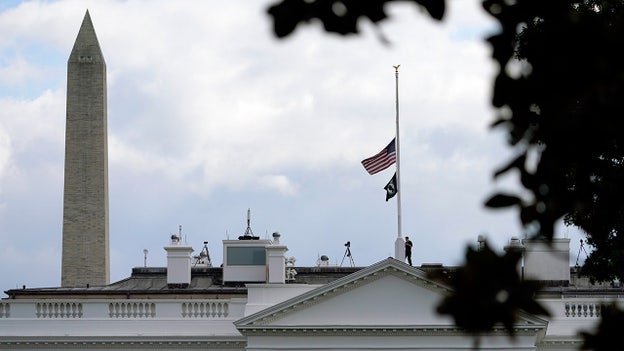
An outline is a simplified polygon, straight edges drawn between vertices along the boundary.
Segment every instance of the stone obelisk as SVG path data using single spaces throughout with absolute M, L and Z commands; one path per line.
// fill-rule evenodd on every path
M 108 285 L 110 281 L 109 252 L 108 158 L 107 135 L 107 109 L 106 66 L 88 10 L 85 15 L 68 61 L 67 80 L 65 164 L 63 220 L 62 265 L 61 287 L 79 287 Z

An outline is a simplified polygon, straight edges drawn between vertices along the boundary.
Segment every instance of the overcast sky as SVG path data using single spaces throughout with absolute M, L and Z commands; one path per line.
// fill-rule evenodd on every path
M 60 286 L 67 60 L 87 8 L 91 16 L 108 69 L 108 115 L 111 283 L 130 276 L 132 267 L 144 266 L 143 249 L 148 249 L 147 266 L 166 266 L 164 246 L 181 225 L 184 240 L 199 252 L 206 240 L 214 266 L 222 264 L 222 239 L 235 239 L 247 229 L 247 210 L 251 209 L 251 229 L 255 235 L 268 239 L 277 230 L 298 266 L 315 266 L 320 255 L 328 255 L 331 264 L 342 264 L 346 241 L 350 241 L 355 266 L 365 266 L 394 255 L 394 243 L 397 236 L 397 197 L 386 202 L 384 188 L 396 167 L 369 176 L 360 161 L 379 152 L 395 135 L 395 79 L 393 65 L 400 64 L 399 79 L 402 226 L 404 235 L 412 237 L 414 265 L 427 263 L 462 264 L 466 245 L 474 245 L 480 233 L 498 250 L 513 236 L 524 237 L 515 212 L 486 210 L 482 204 L 495 190 L 517 188 L 514 177 L 494 181 L 491 174 L 513 156 L 502 132 L 488 129 L 496 114 L 489 103 L 495 66 L 484 38 L 498 28 L 476 0 L 449 1 L 444 22 L 435 22 L 410 3 L 387 6 L 391 19 L 377 28 L 365 21 L 360 22 L 361 36 L 341 37 L 324 33 L 318 23 L 298 27 L 294 35 L 279 41 L 272 34 L 267 1 L 71 0 L 65 1 L 3 1 L 0 5 L 0 240 L 0 288 Z M 581 236 L 575 229 L 561 227 L 557 236 L 571 238 L 570 262 L 576 262 Z M 383 44 L 380 34 L 392 43 Z

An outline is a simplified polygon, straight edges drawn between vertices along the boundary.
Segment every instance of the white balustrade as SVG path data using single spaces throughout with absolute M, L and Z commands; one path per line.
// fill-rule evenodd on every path
M 152 302 L 149 303 L 145 302 L 116 302 L 112 303 L 109 303 L 109 314 L 110 318 L 154 318 L 156 314 L 156 304 Z
M 0 302 L 0 318 L 6 318 L 10 317 L 10 304 L 8 303 L 4 303 Z
M 579 318 L 588 317 L 599 318 L 601 310 L 601 303 L 595 302 L 575 302 L 571 303 L 565 303 L 564 306 L 565 312 L 565 316 L 571 318 Z
M 82 304 L 74 302 L 37 302 L 36 305 L 36 318 L 82 318 Z
M 0 302 L 0 320 L 13 318 L 28 319 L 94 319 L 100 320 L 113 319 L 203 319 L 207 320 L 220 319 L 234 319 L 243 317 L 246 299 L 227 300 L 223 299 L 192 299 L 188 300 L 168 299 L 140 299 L 135 300 L 125 299 L 116 300 L 104 299 L 91 299 L 69 300 L 59 299 L 57 300 L 4 300 Z
M 187 318 L 221 318 L 228 317 L 228 309 L 229 303 L 223 301 L 211 302 L 196 302 L 182 303 L 181 310 L 182 317 Z

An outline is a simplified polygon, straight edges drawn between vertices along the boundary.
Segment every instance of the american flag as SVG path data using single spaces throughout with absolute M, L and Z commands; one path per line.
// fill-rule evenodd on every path
M 395 139 L 393 139 L 386 147 L 377 154 L 373 156 L 362 161 L 362 163 L 367 172 L 372 175 L 384 170 L 396 162 L 396 156 Z

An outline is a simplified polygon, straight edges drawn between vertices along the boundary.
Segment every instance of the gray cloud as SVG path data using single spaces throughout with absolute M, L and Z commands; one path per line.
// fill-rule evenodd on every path
M 244 234 L 247 208 L 252 208 L 252 227 L 262 238 L 277 230 L 299 265 L 314 265 L 319 255 L 327 254 L 333 262 L 343 257 L 343 243 L 350 239 L 356 264 L 365 265 L 393 255 L 397 229 L 395 200 L 386 202 L 383 187 L 392 176 L 392 169 L 370 177 L 359 162 L 379 151 L 394 136 L 395 127 L 394 65 L 401 64 L 400 80 L 403 228 L 415 242 L 414 262 L 460 263 L 465 246 L 485 231 L 500 246 L 521 230 L 513 213 L 499 214 L 483 210 L 482 200 L 498 185 L 491 181 L 492 172 L 510 153 L 500 135 L 492 134 L 487 127 L 494 115 L 489 104 L 491 78 L 495 70 L 482 37 L 494 26 L 476 2 L 450 1 L 448 19 L 437 24 L 408 5 L 391 6 L 391 20 L 378 29 L 393 44 L 383 45 L 371 25 L 364 23 L 360 37 L 340 38 L 322 33 L 318 24 L 302 27 L 290 38 L 279 42 L 271 34 L 266 1 L 222 2 L 218 5 L 203 1 L 69 1 L 27 2 L 0 12 L 0 105 L 0 238 L 7 244 L 0 247 L 0 287 L 59 285 L 66 60 L 88 7 L 107 63 L 112 280 L 129 276 L 131 267 L 143 265 L 143 248 L 149 249 L 149 265 L 165 265 L 163 246 L 179 224 L 197 251 L 207 239 L 214 262 L 220 260 L 221 240 Z

